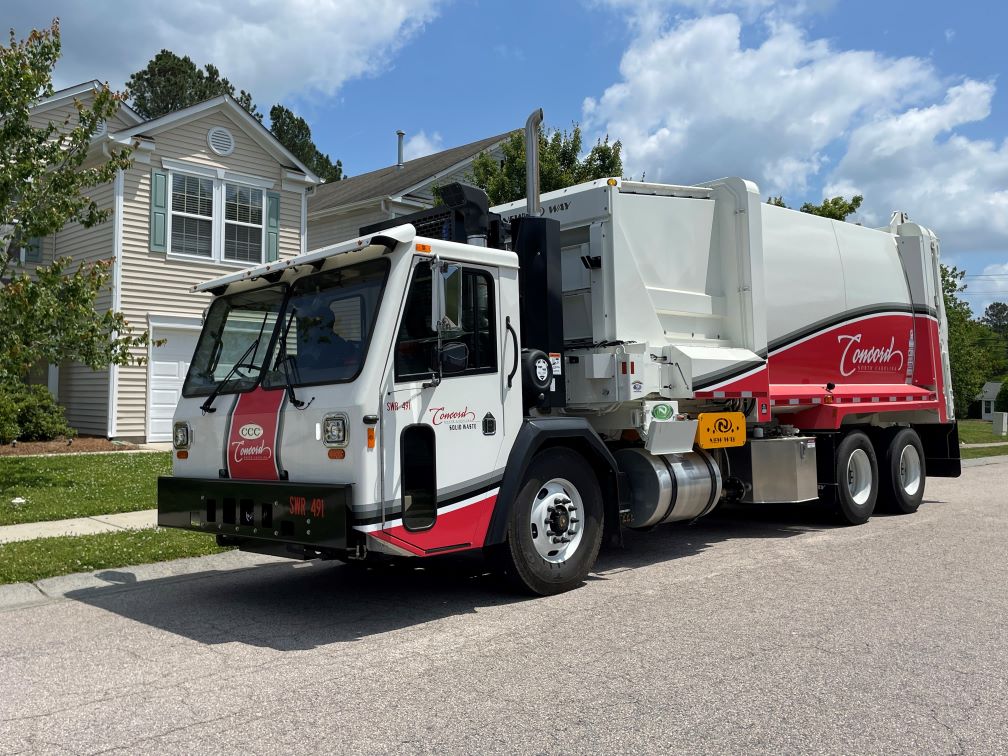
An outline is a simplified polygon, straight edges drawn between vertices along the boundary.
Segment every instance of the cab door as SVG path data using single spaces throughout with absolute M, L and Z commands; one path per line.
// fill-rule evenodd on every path
M 432 282 L 440 273 L 429 258 L 416 258 L 387 373 L 382 403 L 383 509 L 382 540 L 411 553 L 421 555 L 481 546 L 503 470 L 499 460 L 502 448 L 517 431 L 516 422 L 506 423 L 503 410 L 509 394 L 521 388 L 507 389 L 504 371 L 504 346 L 512 360 L 513 342 L 502 335 L 498 268 L 457 263 L 461 280 L 458 322 L 448 321 L 439 338 L 432 324 Z

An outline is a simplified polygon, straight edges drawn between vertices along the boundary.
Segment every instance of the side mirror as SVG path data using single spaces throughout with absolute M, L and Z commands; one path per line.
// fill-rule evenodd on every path
M 437 260 L 432 267 L 432 327 L 439 333 L 459 329 L 461 324 L 462 296 L 462 281 L 461 266 L 457 264 L 450 264 Z
M 443 374 L 455 374 L 463 372 L 468 366 L 468 348 L 466 344 L 462 342 L 450 342 L 442 345 L 440 352 L 440 365 Z

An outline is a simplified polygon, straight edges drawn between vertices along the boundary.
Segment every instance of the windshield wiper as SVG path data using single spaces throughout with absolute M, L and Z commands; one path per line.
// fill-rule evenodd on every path
M 255 353 L 260 342 L 260 338 L 256 338 L 249 346 L 224 377 L 222 381 L 217 384 L 214 389 L 200 407 L 203 413 L 212 413 L 217 410 L 212 406 L 213 402 L 220 393 L 225 385 L 240 367 L 259 369 L 257 366 L 245 364 L 245 360 Z
M 287 325 L 283 330 L 278 347 L 280 353 L 278 360 L 282 366 L 285 382 L 285 387 L 286 395 L 290 403 L 297 409 L 303 409 L 306 405 L 304 401 L 298 399 L 295 394 L 289 370 L 288 364 L 290 357 L 287 351 L 287 338 L 290 328 L 294 321 L 293 313 L 288 321 Z

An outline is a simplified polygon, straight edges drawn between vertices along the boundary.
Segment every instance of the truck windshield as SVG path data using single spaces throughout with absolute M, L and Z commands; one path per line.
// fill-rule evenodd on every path
M 210 307 L 183 388 L 183 395 L 187 397 L 209 395 L 223 380 L 227 384 L 220 387 L 220 393 L 232 393 L 251 389 L 258 381 L 288 287 L 284 285 L 275 285 L 256 290 L 217 298 Z
M 377 259 L 304 277 L 293 283 L 276 342 L 263 383 L 266 388 L 284 387 L 288 377 L 292 386 L 353 381 L 362 369 L 389 267 L 387 259 Z

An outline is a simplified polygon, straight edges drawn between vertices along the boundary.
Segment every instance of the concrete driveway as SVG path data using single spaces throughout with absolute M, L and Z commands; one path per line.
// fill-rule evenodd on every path
M 0 750 L 63 753 L 521 752 L 1004 753 L 1008 731 L 1008 462 L 971 466 L 959 480 L 929 480 L 925 505 L 913 516 L 877 516 L 860 528 L 838 528 L 814 507 L 727 508 L 691 527 L 670 526 L 628 535 L 625 549 L 604 553 L 588 584 L 569 594 L 535 601 L 506 592 L 471 562 L 457 559 L 428 564 L 425 569 L 363 569 L 328 563 L 301 564 L 234 554 L 0 588 Z

